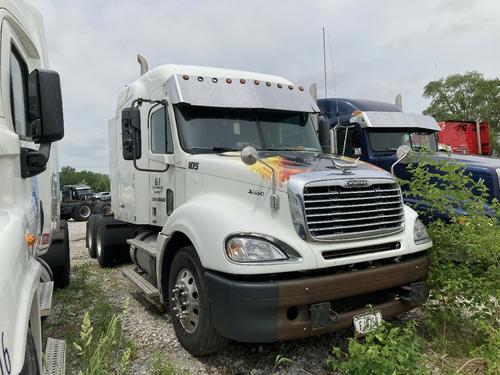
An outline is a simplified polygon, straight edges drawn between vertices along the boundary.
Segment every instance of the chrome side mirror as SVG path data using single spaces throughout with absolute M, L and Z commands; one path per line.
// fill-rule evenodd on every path
M 250 166 L 256 163 L 258 159 L 257 155 L 257 151 L 254 147 L 250 146 L 247 146 L 241 150 L 241 159 L 243 163 L 249 166 Z
M 402 145 L 400 146 L 399 146 L 396 152 L 397 159 L 395 163 L 391 166 L 391 174 L 395 175 L 394 174 L 394 169 L 396 165 L 400 163 L 403 164 L 409 164 L 410 162 L 410 156 L 413 152 L 413 149 L 408 145 Z
M 412 148 L 408 145 L 402 145 L 400 146 L 399 146 L 396 152 L 397 158 L 401 164 L 407 164 L 410 162 L 409 157 L 412 152 Z

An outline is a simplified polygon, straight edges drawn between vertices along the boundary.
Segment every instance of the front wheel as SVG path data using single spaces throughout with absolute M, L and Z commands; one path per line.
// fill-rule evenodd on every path
M 179 250 L 175 255 L 171 265 L 169 277 L 169 289 L 170 311 L 171 317 L 177 337 L 182 346 L 193 355 L 200 356 L 211 354 L 221 349 L 225 344 L 227 340 L 216 333 L 211 316 L 208 293 L 204 278 L 202 265 L 193 246 L 186 246 Z

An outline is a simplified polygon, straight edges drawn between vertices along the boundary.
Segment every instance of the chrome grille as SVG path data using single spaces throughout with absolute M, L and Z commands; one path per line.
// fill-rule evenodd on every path
M 318 186 L 317 182 L 310 186 L 306 185 L 304 189 L 304 200 L 306 221 L 309 232 L 312 238 L 320 240 L 337 239 L 355 237 L 369 237 L 399 231 L 404 227 L 404 214 L 402 197 L 399 185 L 393 181 L 385 183 L 375 183 L 369 186 L 357 187 L 346 187 L 338 185 L 332 185 Z

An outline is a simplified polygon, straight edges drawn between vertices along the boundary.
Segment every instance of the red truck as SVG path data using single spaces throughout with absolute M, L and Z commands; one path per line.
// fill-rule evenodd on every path
M 479 130 L 475 121 L 443 121 L 438 123 L 442 130 L 443 131 L 438 132 L 438 142 L 441 149 L 449 150 L 453 153 L 479 155 L 490 155 L 491 151 L 489 143 L 489 126 L 487 122 L 479 122 Z

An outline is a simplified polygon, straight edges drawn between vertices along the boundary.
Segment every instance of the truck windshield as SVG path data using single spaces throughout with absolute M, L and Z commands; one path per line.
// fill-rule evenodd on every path
M 183 105 L 177 105 L 175 111 L 181 145 L 186 152 L 193 153 L 206 153 L 230 151 L 238 151 L 249 145 L 254 146 L 257 150 L 283 151 L 287 150 L 320 152 L 321 149 L 308 113 L 298 112 L 255 109 L 220 108 Z
M 395 131 L 391 129 L 389 130 L 369 130 L 369 139 L 371 148 L 375 151 L 396 151 L 400 145 L 410 145 L 414 151 L 420 151 L 425 149 L 431 151 L 437 151 L 437 143 L 435 133 L 431 131 L 426 131 L 421 129 L 415 130 L 402 130 Z

